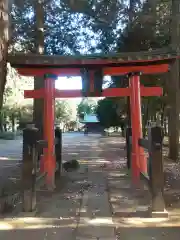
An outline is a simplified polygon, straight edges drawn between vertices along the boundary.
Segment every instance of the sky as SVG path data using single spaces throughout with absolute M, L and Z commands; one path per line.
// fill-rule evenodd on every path
M 55 87 L 58 89 L 65 90 L 69 90 L 73 89 L 71 90 L 77 89 L 75 90 L 82 89 L 82 84 L 81 77 L 76 76 L 78 77 L 73 77 L 69 78 L 65 77 L 59 77 L 56 81 L 55 83 Z
M 57 89 L 66 90 L 77 90 L 82 89 L 82 81 L 80 76 L 75 76 L 77 77 L 70 77 L 72 78 L 64 77 L 60 77 L 56 80 L 55 85 L 55 86 Z M 110 80 L 110 76 L 105 76 L 104 80 Z M 106 88 L 106 85 L 105 86 Z
M 82 89 L 82 84 L 81 77 L 79 76 L 75 77 L 70 77 L 72 78 L 66 77 L 59 77 L 55 82 L 55 87 L 56 89 L 65 90 L 75 90 Z M 67 99 L 72 101 L 75 105 L 79 104 L 82 99 L 83 98 L 74 98 L 72 99 Z

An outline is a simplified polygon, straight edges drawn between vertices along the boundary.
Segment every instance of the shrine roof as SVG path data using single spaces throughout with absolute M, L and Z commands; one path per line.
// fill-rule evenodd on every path
M 89 115 L 85 115 L 83 121 L 82 119 L 81 123 L 99 123 L 99 121 L 96 115 L 92 114 L 87 114 Z
M 108 67 L 139 66 L 154 65 L 166 63 L 169 63 L 175 59 L 178 58 L 177 51 L 173 50 L 170 48 L 163 49 L 159 49 L 150 51 L 140 52 L 128 52 L 115 54 L 101 55 L 103 54 L 87 55 L 66 56 L 52 55 L 48 55 L 26 54 L 21 53 L 8 56 L 8 62 L 10 62 L 11 66 L 15 68 L 85 68 Z

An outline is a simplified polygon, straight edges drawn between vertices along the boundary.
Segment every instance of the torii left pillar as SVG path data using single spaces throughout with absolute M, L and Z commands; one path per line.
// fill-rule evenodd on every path
M 56 76 L 51 74 L 46 74 L 45 77 L 44 101 L 44 139 L 47 141 L 48 145 L 44 150 L 42 162 L 43 165 L 44 163 L 44 170 L 46 173 L 46 180 L 47 188 L 50 189 L 54 189 L 55 187 L 55 170 L 56 166 L 55 155 L 55 148 L 54 143 L 55 139 L 54 134 L 55 108 L 55 96 L 54 92 L 55 86 L 55 82 Z

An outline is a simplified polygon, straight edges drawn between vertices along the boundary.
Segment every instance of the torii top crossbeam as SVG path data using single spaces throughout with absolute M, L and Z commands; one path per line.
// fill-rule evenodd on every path
M 117 54 L 103 55 L 89 55 L 69 56 L 47 55 L 25 54 L 21 54 L 9 55 L 8 60 L 12 67 L 16 68 L 19 74 L 29 76 L 39 75 L 43 75 L 48 72 L 50 74 L 56 74 L 60 76 L 71 76 L 80 75 L 80 69 L 84 68 L 93 69 L 101 68 L 104 75 L 123 75 L 130 72 L 136 71 L 140 71 L 144 74 L 159 73 L 167 72 L 170 63 L 177 58 L 177 52 L 169 48 L 163 49 L 144 52 L 130 52 Z

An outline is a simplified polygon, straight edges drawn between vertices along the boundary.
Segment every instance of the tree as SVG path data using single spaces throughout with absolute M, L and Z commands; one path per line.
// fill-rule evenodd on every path
M 69 130 L 74 130 L 77 126 L 77 122 L 75 121 L 70 121 L 70 123 L 69 121 L 67 125 Z
M 179 107 L 179 96 L 180 92 L 179 81 L 180 74 L 179 73 L 180 70 L 179 65 L 180 63 L 178 58 L 173 64 L 171 70 L 170 75 L 171 83 L 169 86 L 169 98 L 170 102 L 169 127 L 169 131 L 170 129 L 169 136 L 169 157 L 175 161 L 179 160 L 178 159 L 179 153 L 179 112 L 180 114 Z M 172 9 L 171 30 L 171 43 L 173 48 L 175 49 L 179 49 L 180 34 L 179 31 L 180 21 L 179 16 L 180 2 L 178 1 L 172 0 Z
M 179 20 L 178 16 L 179 2 L 177 1 L 172 1 L 172 7 L 171 5 L 171 1 L 164 1 L 162 0 L 157 2 L 152 8 L 150 1 L 146 1 L 143 5 L 141 11 L 137 15 L 135 19 L 130 24 L 129 28 L 126 27 L 124 33 L 120 39 L 119 49 L 122 51 L 134 51 L 149 50 L 158 48 L 167 47 L 171 42 L 172 49 L 177 49 L 179 45 Z M 171 74 L 167 74 L 164 76 L 143 76 L 143 84 L 149 84 L 158 85 L 158 82 L 161 82 L 159 86 L 162 86 L 164 90 L 164 96 L 160 98 L 146 98 L 146 100 L 143 100 L 143 110 L 147 109 L 146 110 L 144 115 L 144 126 L 146 125 L 147 119 L 150 120 L 150 119 L 155 120 L 160 116 L 162 124 L 166 124 L 166 121 L 162 121 L 168 117 L 169 131 L 169 157 L 175 161 L 178 159 L 179 145 L 179 109 L 178 105 L 179 93 L 179 85 L 177 80 L 179 71 L 179 65 L 178 60 L 174 65 L 173 63 Z M 156 107 L 161 105 L 161 107 L 159 108 Z M 141 34 L 137 33 L 141 32 Z
M 42 0 L 33 0 L 33 4 L 35 17 L 35 37 L 34 48 L 35 46 L 34 52 L 36 52 L 38 54 L 43 54 L 44 52 L 44 2 L 46 1 Z M 36 126 L 40 131 L 40 134 L 42 138 L 43 136 L 43 131 L 44 131 L 43 127 L 44 107 L 44 100 L 42 99 L 34 99 L 34 103 L 33 120 Z M 34 89 L 37 90 L 41 88 L 44 88 L 45 85 L 44 82 L 45 81 L 44 76 L 35 76 L 34 79 Z
M 87 53 L 98 53 L 100 52 L 107 53 L 113 50 L 116 45 L 117 33 L 118 35 L 117 29 L 119 29 L 119 26 L 122 21 L 124 15 L 124 11 L 126 6 L 126 1 L 113 0 L 105 1 L 107 0 L 98 1 L 76 0 L 78 1 L 72 0 L 63 0 L 63 8 L 67 10 L 71 14 L 78 16 L 82 21 L 86 29 L 82 28 L 82 24 L 81 26 L 82 32 L 84 36 L 82 42 L 82 34 L 80 37 L 80 41 L 82 47 L 83 45 Z M 96 44 L 93 43 L 96 41 Z M 87 44 L 86 40 L 87 38 Z M 78 30 L 79 32 L 79 27 Z
M 59 101 L 58 99 L 55 103 L 55 113 L 56 121 L 60 123 L 66 123 L 70 121 L 71 121 L 72 110 L 71 109 L 67 101 Z
M 24 113 L 26 116 L 26 110 L 24 109 L 29 109 L 29 106 L 32 106 L 32 100 L 30 99 L 24 99 L 24 89 L 32 89 L 33 85 L 33 79 L 29 77 L 23 77 L 17 74 L 17 73 L 8 63 L 7 68 L 7 78 L 3 99 L 3 105 L 1 109 L 0 120 L 0 131 L 4 131 L 5 122 L 6 124 L 7 120 L 12 127 L 12 130 L 15 130 L 15 126 L 17 121 L 21 121 L 19 120 L 24 117 Z M 30 115 L 31 117 L 32 115 L 32 111 Z M 30 117 L 31 121 L 33 120 Z
M 105 98 L 103 99 L 98 101 L 97 109 L 96 111 L 97 117 L 99 120 L 101 124 L 104 128 L 114 127 L 118 127 L 118 126 L 122 128 L 122 131 L 124 128 L 124 123 L 125 125 L 124 119 L 124 115 L 120 116 L 120 112 L 117 111 L 118 108 L 120 111 L 119 107 L 115 101 L 111 98 Z
M 96 102 L 94 100 L 86 98 L 87 99 L 84 99 L 78 104 L 77 109 L 77 115 L 81 118 L 85 117 L 84 116 L 84 115 L 89 114 L 94 114 L 96 111 Z
M 7 59 L 9 40 L 9 5 L 7 0 L 0 0 L 0 25 L 1 23 L 0 32 L 0 109 L 2 108 L 3 100 L 3 95 L 5 87 L 6 80 L 7 66 Z

